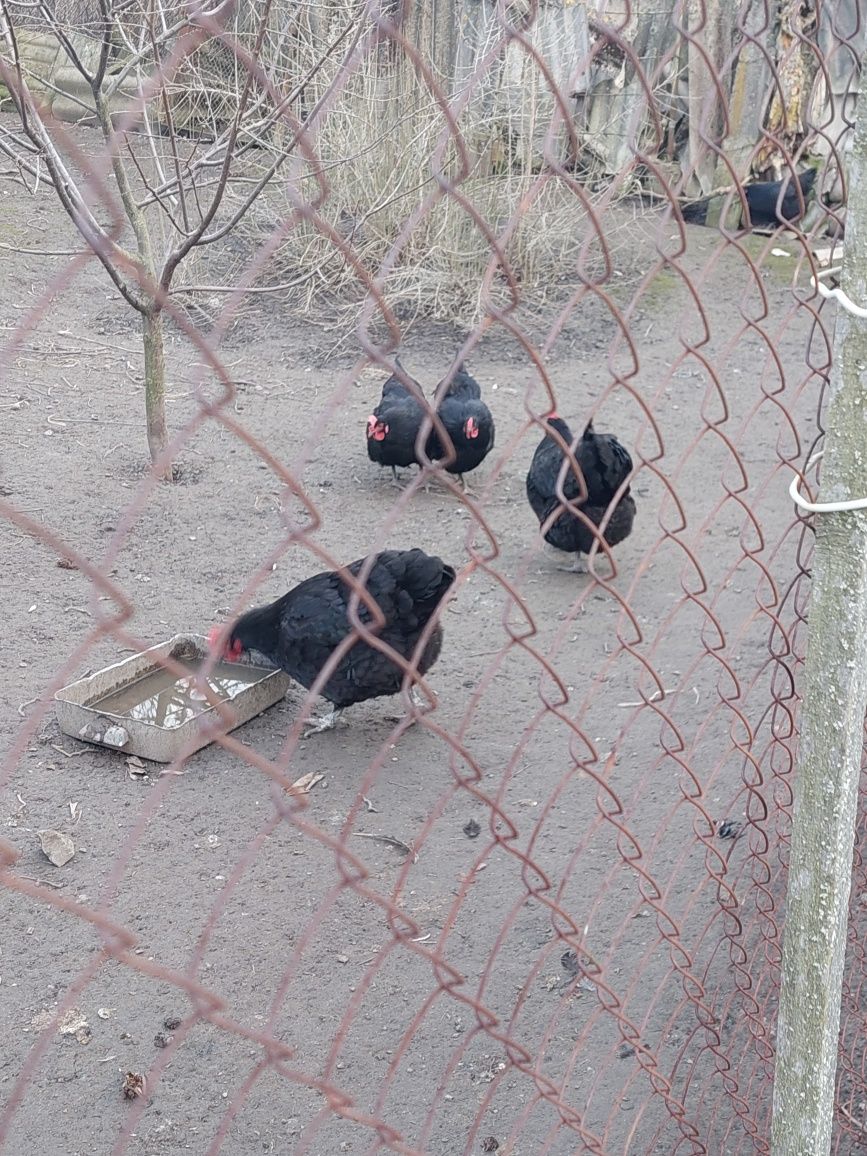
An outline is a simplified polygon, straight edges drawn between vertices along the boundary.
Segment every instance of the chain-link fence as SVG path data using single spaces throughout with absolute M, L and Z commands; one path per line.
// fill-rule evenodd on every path
M 788 492 L 822 437 L 835 310 L 810 283 L 842 254 L 847 162 L 864 37 L 859 4 L 624 4 L 290 5 L 260 0 L 250 5 L 104 4 L 76 11 L 3 3 L 0 78 L 2 516 L 7 575 L 4 691 L 0 1147 L 7 1152 L 575 1153 L 767 1153 L 813 529 Z M 256 719 L 165 765 L 60 733 L 53 695 L 68 684 L 179 633 L 203 634 L 317 573 L 382 550 L 418 548 L 446 560 L 458 579 L 429 622 L 443 626 L 443 652 L 422 682 L 422 699 L 378 697 L 352 706 L 331 732 L 302 737 L 302 725 L 340 654 L 308 693 L 300 684 Z M 563 573 L 525 496 L 525 477 L 554 410 L 570 423 L 573 465 L 585 424 L 616 435 L 633 460 L 594 518 L 603 533 L 630 489 L 636 512 L 632 533 L 611 547 L 597 533 L 587 575 Z M 863 838 L 858 830 L 832 1150 L 853 1155 L 865 1147 Z M 443 382 L 464 358 L 496 423 L 496 444 L 461 485 L 444 435 Z M 420 422 L 409 441 L 419 465 L 393 479 L 365 449 L 395 353 Z M 590 486 L 569 492 L 563 467 L 548 519 L 592 505 Z M 378 645 L 356 580 L 352 636 Z

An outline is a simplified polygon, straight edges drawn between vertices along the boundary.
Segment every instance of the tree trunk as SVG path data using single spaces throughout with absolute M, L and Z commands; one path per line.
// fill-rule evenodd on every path
M 778 1021 L 771 1149 L 773 1156 L 826 1156 L 831 1150 L 841 1002 L 856 814 L 867 702 L 867 509 L 816 513 L 816 542 L 813 559 L 808 643 L 794 807 Z M 838 306 L 819 500 L 833 503 L 867 496 L 867 371 L 867 321 Z M 867 105 L 859 105 L 851 161 L 845 255 L 841 287 L 858 306 L 867 302 Z
M 165 411 L 165 355 L 163 317 L 161 309 L 153 309 L 143 314 L 144 380 L 147 437 L 151 460 L 154 464 L 167 447 L 168 441 Z M 170 462 L 163 472 L 163 477 L 168 480 L 172 479 L 173 474 Z

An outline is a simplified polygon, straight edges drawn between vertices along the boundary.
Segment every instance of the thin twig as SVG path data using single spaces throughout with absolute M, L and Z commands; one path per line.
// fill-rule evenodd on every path
M 838 1104 L 839 1111 L 856 1127 L 863 1133 L 867 1133 L 867 1124 L 854 1118 L 852 1115 L 842 1104 Z
M 23 254 L 51 257 L 70 256 L 80 256 L 91 251 L 87 249 L 47 250 L 26 248 L 16 245 L 0 242 L 0 249 L 11 251 Z
M 56 882 L 43 878 L 20 875 L 18 877 L 24 880 L 30 881 L 56 889 L 62 889 L 66 884 Z
M 649 698 L 636 701 L 623 702 L 616 704 L 620 707 L 627 708 L 638 707 L 659 701 L 669 695 L 680 693 L 680 690 L 676 688 L 672 688 L 659 691 L 655 691 Z
M 413 862 L 417 862 L 418 857 L 411 846 L 405 842 L 393 836 L 382 833 L 355 832 L 351 833 L 356 837 L 360 837 L 367 838 L 384 843 L 397 849 L 412 857 Z

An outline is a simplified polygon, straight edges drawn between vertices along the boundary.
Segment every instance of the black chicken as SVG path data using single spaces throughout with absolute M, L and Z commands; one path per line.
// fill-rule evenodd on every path
M 797 175 L 797 184 L 802 194 L 799 200 L 798 191 L 790 172 L 780 181 L 762 181 L 743 185 L 743 192 L 749 212 L 750 225 L 754 228 L 776 228 L 779 224 L 792 225 L 801 218 L 801 202 L 806 206 L 815 183 L 817 174 L 815 169 L 809 168 Z M 681 207 L 684 221 L 705 226 L 710 208 L 713 203 L 722 203 L 722 196 L 715 198 L 706 198 L 685 203 Z M 745 218 L 741 223 L 746 226 Z
M 223 653 L 224 660 L 237 662 L 244 656 L 261 655 L 271 664 L 279 667 L 307 689 L 312 685 L 336 648 L 355 631 L 347 613 L 353 590 L 339 571 L 330 571 L 310 577 L 271 604 L 250 611 L 240 617 L 229 634 Z M 406 659 L 410 659 L 423 632 L 456 578 L 454 568 L 418 549 L 385 552 L 377 553 L 365 585 L 386 619 L 377 637 Z M 355 703 L 399 692 L 405 673 L 392 659 L 358 636 L 342 655 L 320 693 L 332 704 L 330 712 L 312 721 L 305 735 L 334 727 L 338 712 Z M 418 674 L 424 675 L 440 655 L 443 633 L 441 623 L 437 623 L 418 661 Z M 357 611 L 362 624 L 373 624 L 375 619 L 362 600 Z M 345 568 L 356 577 L 366 561 L 361 558 Z M 212 645 L 221 631 L 215 626 L 210 633 Z M 414 702 L 421 705 L 415 685 L 410 692 Z
M 369 458 L 380 465 L 391 467 L 393 478 L 397 484 L 397 468 L 418 464 L 415 445 L 425 412 L 424 408 L 418 400 L 394 373 L 384 383 L 380 402 L 367 421 L 367 450 Z M 395 365 L 402 370 L 399 360 L 395 358 Z
M 440 402 L 437 412 L 454 447 L 455 460 L 449 463 L 442 461 L 445 471 L 459 476 L 462 486 L 467 490 L 463 475 L 475 469 L 494 447 L 495 428 L 491 411 L 481 399 L 481 392 L 478 382 L 469 374 L 461 363 Z M 427 455 L 433 461 L 447 458 L 447 451 L 435 429 L 428 439 L 426 446 Z
M 582 489 L 573 469 L 566 469 L 562 490 L 568 499 L 574 500 L 585 516 L 598 527 L 607 513 L 615 494 L 633 470 L 630 454 L 612 434 L 596 434 L 591 420 L 574 450 L 574 457 L 582 472 L 587 492 L 586 500 L 580 501 Z M 526 480 L 528 501 L 542 526 L 559 507 L 562 511 L 545 532 L 545 540 L 557 549 L 576 555 L 574 571 L 585 571 L 580 555 L 589 553 L 598 537 L 579 517 L 564 507 L 556 492 L 561 466 L 566 456 L 558 443 L 547 434 L 536 448 Z M 628 486 L 617 502 L 603 534 L 605 540 L 611 547 L 624 540 L 631 533 L 636 508 Z M 554 412 L 546 417 L 547 424 L 559 433 L 566 444 L 571 446 L 574 440 L 567 423 Z
M 810 168 L 797 175 L 797 185 L 788 172 L 782 180 L 771 182 L 758 182 L 744 186 L 744 194 L 749 210 L 750 220 L 753 227 L 775 228 L 780 224 L 790 225 L 802 217 L 801 204 L 806 206 L 816 179 L 816 169 Z M 800 186 L 801 197 L 797 194 Z

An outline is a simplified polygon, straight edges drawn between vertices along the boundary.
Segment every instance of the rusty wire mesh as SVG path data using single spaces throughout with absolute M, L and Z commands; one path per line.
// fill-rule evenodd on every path
M 131 257 L 125 271 L 166 310 L 173 484 L 145 468 L 139 326 L 100 266 L 107 242 L 84 243 L 58 202 L 8 100 L 1 114 L 4 206 L 2 519 L 8 575 L 4 656 L 2 1070 L 0 1144 L 4 1151 L 124 1152 L 767 1153 L 800 675 L 805 643 L 812 527 L 794 511 L 787 487 L 819 441 L 834 314 L 810 286 L 817 250 L 842 228 L 845 162 L 864 31 L 845 5 L 750 5 L 720 37 L 716 8 L 626 5 L 588 17 L 586 51 L 558 75 L 545 48 L 571 8 L 489 5 L 466 9 L 485 33 L 443 62 L 437 18 L 378 5 L 305 7 L 305 52 L 262 54 L 280 30 L 282 5 L 251 5 L 241 29 L 233 7 L 158 9 L 177 18 L 108 135 L 43 114 L 46 129 L 108 234 L 129 240 L 111 161 L 158 140 L 208 188 L 229 104 L 178 100 L 179 76 L 201 75 L 203 45 L 228 76 L 255 79 L 258 136 L 223 208 L 229 214 L 278 155 L 276 179 L 226 242 L 198 252 L 168 294 Z M 51 696 L 83 671 L 275 596 L 305 576 L 387 546 L 433 548 L 461 572 L 443 616 L 445 652 L 425 682 L 439 697 L 411 728 L 382 700 L 357 707 L 337 732 L 299 741 L 304 692 L 163 773 L 59 735 Z M 634 534 L 582 578 L 557 571 L 524 498 L 524 473 L 552 402 L 577 426 L 591 416 L 631 449 L 638 514 Z M 436 466 L 394 491 L 365 456 L 362 432 L 396 349 L 429 391 L 462 353 L 478 378 L 497 422 L 497 445 L 465 493 Z M 857 843 L 833 1150 L 853 1154 L 865 1143 L 863 844 Z M 819 209 L 796 226 L 752 231 L 740 222 L 748 178 L 792 175 L 817 158 Z M 372 169 L 338 155 L 337 121 L 384 125 L 376 164 L 392 163 L 401 180 L 376 206 L 365 200 Z M 71 834 L 78 852 L 63 869 L 46 863 L 36 833 L 56 828 Z M 685 224 L 683 206 L 717 192 L 717 225 Z M 155 33 L 126 6 L 126 51 Z M 134 166 L 153 205 L 164 197 L 142 152 Z M 415 146 L 429 158 L 414 185 L 399 163 Z M 65 28 L 100 33 L 99 12 L 80 13 Z M 532 117 L 514 111 L 514 84 L 533 92 Z M 757 129 L 745 142 L 743 66 Z M 33 11 L 19 5 L 4 15 L 22 34 Z M 2 80 L 20 83 L 7 35 Z M 325 775 L 305 796 L 290 789 L 305 774 Z M 336 45 L 321 68 L 308 45 Z M 163 130 L 143 135 L 142 108 Z M 651 52 L 649 26 L 668 34 Z

